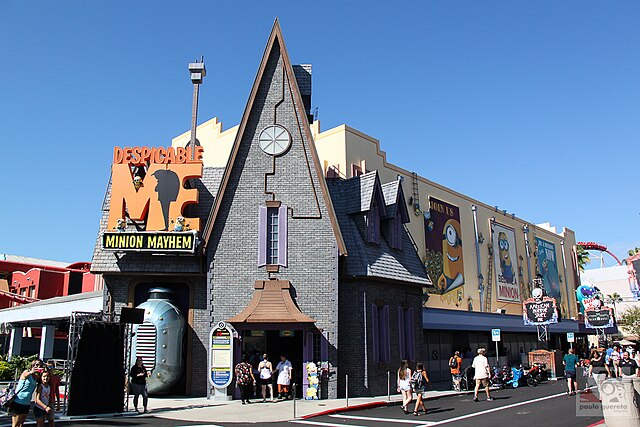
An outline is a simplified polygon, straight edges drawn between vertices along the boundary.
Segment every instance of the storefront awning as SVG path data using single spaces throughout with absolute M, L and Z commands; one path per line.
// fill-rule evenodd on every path
M 227 320 L 232 323 L 315 323 L 313 319 L 301 312 L 292 299 L 290 292 L 290 282 L 277 280 L 260 280 L 255 282 L 255 289 L 253 297 L 248 306 L 242 312 Z
M 64 319 L 68 319 L 73 312 L 99 312 L 103 310 L 104 306 L 104 295 L 103 291 L 95 291 L 95 292 L 76 294 L 68 296 L 56 297 L 5 309 L 0 310 L 0 324 L 7 323 L 17 324 L 24 323 L 32 325 L 40 324 L 45 321 Z
M 492 313 L 488 313 L 472 312 L 460 310 L 452 310 L 429 308 L 424 308 L 422 314 L 423 324 L 423 328 L 429 330 L 448 330 L 491 331 L 491 329 L 498 328 L 503 332 L 536 333 L 536 326 L 524 326 L 523 316 Z M 560 323 L 549 325 L 549 332 L 554 333 L 579 332 L 579 324 L 575 320 L 563 319 Z

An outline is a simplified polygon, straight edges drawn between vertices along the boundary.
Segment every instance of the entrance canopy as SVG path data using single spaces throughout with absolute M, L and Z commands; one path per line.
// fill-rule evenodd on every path
M 290 293 L 290 282 L 279 280 L 257 280 L 254 286 L 255 289 L 253 297 L 248 306 L 240 313 L 229 319 L 228 322 L 234 323 L 314 323 L 314 320 L 300 311 L 293 300 Z
M 99 312 L 104 309 L 103 302 L 103 291 L 96 291 L 94 292 L 77 294 L 68 296 L 52 298 L 5 309 L 0 310 L 0 324 L 23 324 L 36 326 L 45 321 L 64 319 L 68 320 L 72 312 Z

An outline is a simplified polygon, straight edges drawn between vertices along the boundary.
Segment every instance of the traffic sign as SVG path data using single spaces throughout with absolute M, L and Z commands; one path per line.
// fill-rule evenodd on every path
M 575 337 L 573 332 L 568 332 L 567 335 L 567 341 L 568 343 L 572 343 L 575 342 Z
M 501 330 L 499 329 L 493 329 L 491 330 L 492 336 L 492 341 L 496 342 L 501 341 Z

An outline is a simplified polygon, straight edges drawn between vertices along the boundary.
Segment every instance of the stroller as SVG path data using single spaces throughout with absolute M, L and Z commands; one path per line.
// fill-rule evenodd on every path
M 473 378 L 475 370 L 470 366 L 469 366 L 463 370 L 461 378 L 460 385 L 461 390 L 469 391 L 474 389 L 475 385 Z

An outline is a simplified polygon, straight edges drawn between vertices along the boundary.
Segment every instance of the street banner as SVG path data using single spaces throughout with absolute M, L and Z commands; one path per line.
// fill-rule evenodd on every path
M 499 223 L 493 223 L 492 230 L 492 242 L 496 282 L 496 297 L 498 301 L 521 303 L 521 299 L 519 284 L 517 256 L 514 230 Z
M 548 297 L 543 297 L 539 299 L 531 298 L 524 301 L 523 306 L 523 319 L 525 325 L 534 325 L 532 326 L 546 325 L 558 322 L 558 317 L 556 303 L 555 299 Z
M 602 307 L 599 309 L 586 310 L 585 315 L 585 327 L 590 329 L 603 328 L 608 328 L 614 326 L 614 318 L 612 310 L 610 307 Z
M 536 238 L 537 270 L 542 279 L 544 288 L 548 296 L 560 301 L 561 301 L 560 285 L 558 272 L 556 252 L 554 244 L 550 242 L 537 237 Z
M 463 286 L 464 282 L 464 272 L 462 248 L 462 241 L 459 208 L 443 201 L 430 197 L 429 202 L 429 211 L 425 213 L 426 254 L 425 265 L 427 271 L 435 286 L 435 293 L 444 294 Z

